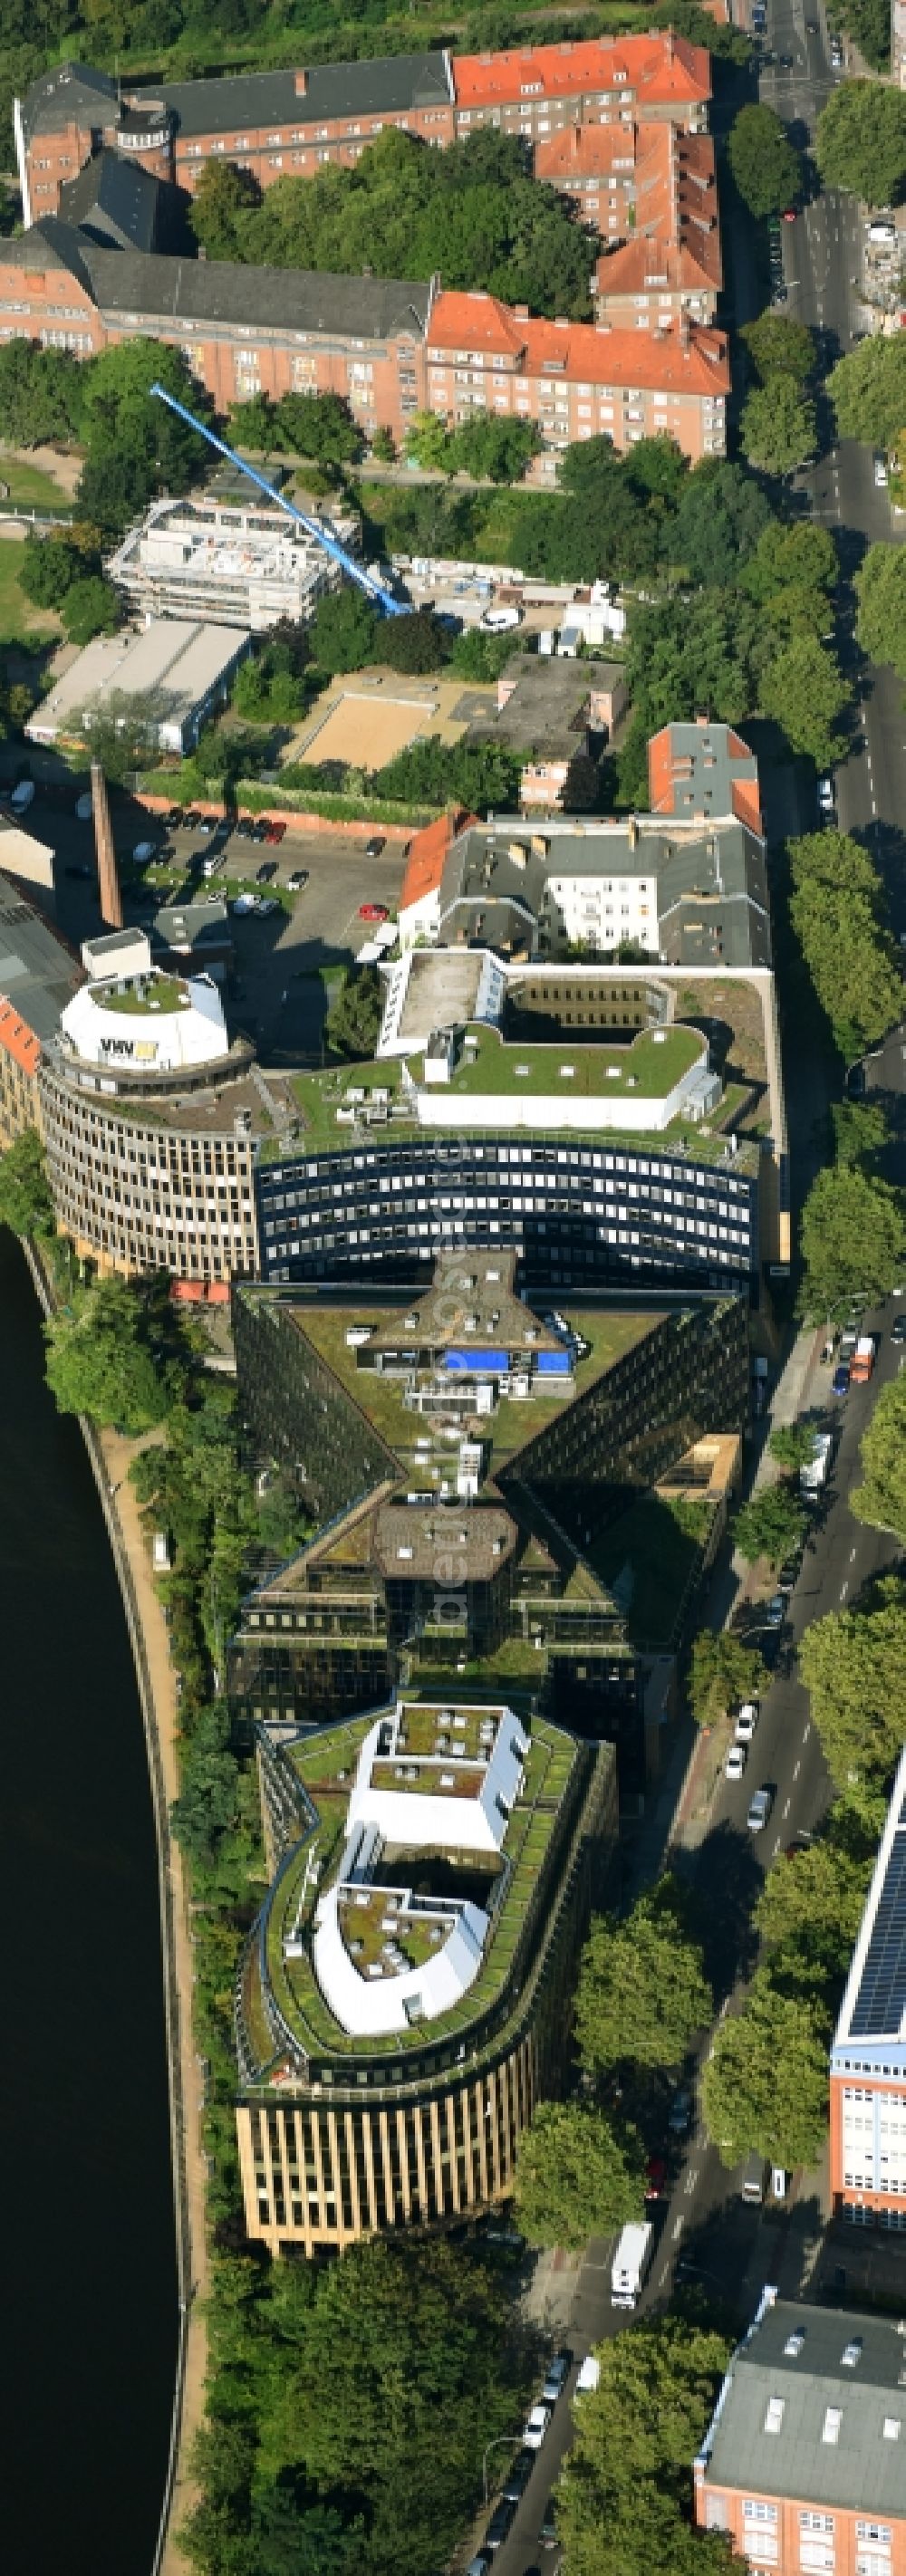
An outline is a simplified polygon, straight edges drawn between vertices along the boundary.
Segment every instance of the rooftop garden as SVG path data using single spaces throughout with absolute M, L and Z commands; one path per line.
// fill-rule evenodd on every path
M 289 1933 L 309 1934 L 317 1898 L 329 1883 L 344 1845 L 348 1802 L 353 1775 L 370 1720 L 360 1719 L 291 1747 L 290 1758 L 318 1813 L 317 1834 L 302 1841 L 275 1883 L 265 1930 L 266 1969 L 271 1991 L 286 2023 L 306 2051 L 352 2062 L 363 2053 L 363 2042 L 344 2032 L 333 2018 L 317 1984 L 309 1950 L 300 1958 L 285 1959 L 283 1946 Z M 571 1740 L 545 1722 L 535 1720 L 522 1793 L 510 1817 L 503 1847 L 507 1880 L 495 1914 L 478 1978 L 457 2004 L 431 2024 L 367 2039 L 366 2056 L 399 2060 L 438 2041 L 453 2042 L 504 1997 L 528 1914 L 533 1907 L 560 1810 L 581 1752 Z M 318 1866 L 310 1867 L 313 1846 Z
M 265 1139 L 259 1151 L 264 1161 L 281 1161 L 305 1151 L 338 1153 L 364 1142 L 422 1134 L 414 1108 L 401 1101 L 401 1067 L 397 1060 L 370 1061 L 313 1073 L 296 1073 L 288 1082 L 300 1114 L 300 1133 L 290 1149 L 280 1138 Z M 633 1131 L 629 1140 L 634 1151 L 687 1156 L 698 1162 L 715 1162 L 725 1153 L 726 1136 L 752 1097 L 748 1083 L 728 1083 L 718 1107 L 707 1121 L 695 1126 L 681 1113 L 662 1130 Z M 607 1050 L 572 1048 L 564 1043 L 556 1049 L 512 1047 L 508 1052 L 513 1063 L 530 1063 L 533 1055 L 552 1055 L 577 1067 L 576 1075 L 567 1082 L 558 1075 L 547 1079 L 547 1092 L 556 1087 L 571 1098 L 584 1095 L 578 1068 L 583 1052 L 606 1059 Z M 388 1114 L 376 1120 L 367 1116 L 368 1100 L 360 1104 L 357 1126 L 338 1122 L 337 1111 L 347 1103 L 351 1087 L 372 1095 L 377 1087 L 388 1094 Z M 522 1077 L 493 1082 L 488 1068 L 484 1089 L 496 1089 L 501 1095 L 501 1131 L 507 1132 L 506 1099 L 524 1090 L 540 1092 L 540 1085 Z M 462 1128 L 468 1131 L 468 1100 L 480 1092 L 481 1085 L 461 1063 L 449 1088 L 462 1105 Z M 629 1096 L 619 1081 L 608 1082 L 605 1075 L 592 1093 L 586 1083 L 584 1097 L 598 1097 L 604 1088 L 617 1099 Z M 742 1139 L 736 1163 L 739 1170 L 755 1169 L 755 1149 Z M 595 1129 L 595 1148 L 608 1141 L 626 1145 L 626 1131 Z M 657 1092 L 664 1092 L 694 1058 L 694 1050 L 667 1079 L 662 1075 Z M 699 1043 L 697 1033 L 678 1029 L 667 1033 L 667 1043 L 674 1037 Z M 640 1080 L 639 1098 L 658 1096 Z M 557 1142 L 558 1130 L 545 1130 L 545 1141 Z M 575 1132 L 563 1130 L 562 1141 L 576 1142 Z M 678 1061 L 666 1052 L 667 1066 Z
M 160 1016 L 191 1008 L 191 998 L 184 983 L 175 978 L 160 975 L 139 983 L 131 983 L 124 989 L 105 987 L 95 989 L 93 996 L 97 1006 L 106 1011 L 118 1012 L 128 1016 Z
M 628 1046 L 573 1041 L 569 1033 L 547 1043 L 506 1042 L 497 1030 L 486 1027 L 471 1030 L 449 1086 L 456 1096 L 482 1095 L 489 1092 L 545 1094 L 562 1089 L 564 1096 L 599 1099 L 604 1095 L 625 1099 L 632 1090 L 645 1097 L 660 1099 L 690 1070 L 702 1053 L 701 1034 L 680 1024 L 661 1032 L 642 1030 Z

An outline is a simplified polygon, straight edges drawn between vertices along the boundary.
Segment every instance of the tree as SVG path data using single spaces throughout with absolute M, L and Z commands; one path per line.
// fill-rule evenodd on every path
M 807 1847 L 777 1860 L 770 1870 L 755 1909 L 755 1922 L 769 1963 L 772 1985 L 801 1995 L 804 2001 L 816 1995 L 830 2014 L 847 1971 L 860 1924 L 871 1867 L 864 1854 L 854 1855 L 827 1833 Z
M 202 163 L 188 210 L 188 220 L 197 241 L 210 260 L 234 262 L 242 260 L 248 215 L 261 204 L 261 189 L 252 171 L 224 159 L 210 158 Z
M 741 566 L 750 560 L 761 538 L 772 524 L 768 501 L 753 478 L 741 465 L 706 458 L 692 470 L 680 491 L 675 516 L 664 521 L 662 548 L 673 564 L 681 565 L 693 583 L 725 588 L 735 582 Z
M 396 460 L 397 452 L 395 440 L 392 431 L 387 426 L 379 426 L 375 431 L 371 441 L 371 453 L 376 461 L 392 465 Z
M 888 1782 L 902 1748 L 903 1693 L 906 1686 L 906 1604 L 900 1587 L 895 1584 L 870 1607 L 834 1613 L 812 1624 L 804 1633 L 799 1648 L 800 1675 L 810 1694 L 812 1719 L 820 1736 L 822 1751 L 836 1785 L 858 1809 Z
M 816 1177 L 803 1208 L 800 1239 L 804 1270 L 801 1304 L 804 1315 L 816 1321 L 846 1314 L 854 1303 L 881 1304 L 902 1275 L 906 1256 L 906 1230 L 900 1194 L 885 1183 L 854 1168 L 823 1169 Z
M 838 1165 L 870 1168 L 890 1141 L 891 1130 L 887 1113 L 881 1104 L 867 1101 L 831 1103 L 831 1119 L 835 1160 Z
M 47 1177 L 43 1147 L 36 1128 L 29 1127 L 6 1148 L 0 1160 L 0 1222 L 21 1237 L 49 1235 L 54 1229 L 54 1209 Z
M 904 1002 L 898 955 L 884 921 L 884 887 L 876 865 L 859 843 L 834 831 L 808 835 L 789 845 L 793 889 L 789 913 L 817 996 L 826 1013 L 838 1051 L 850 1063 L 898 1021 Z
M 0 414 L 5 439 L 12 445 L 27 446 L 69 437 L 78 432 L 82 407 L 84 367 L 68 352 L 41 349 L 28 339 L 15 338 L 0 347 Z
M 581 1964 L 575 2009 L 577 2036 L 583 2063 L 595 2072 L 625 2060 L 643 2066 L 672 2068 L 680 2063 L 696 2030 L 708 2023 L 713 2007 L 712 1992 L 704 1971 L 700 1944 L 689 1929 L 686 1900 L 677 1882 L 666 1874 L 621 1923 L 604 1916 L 595 1917 Z
M 575 2402 L 575 2439 L 565 2461 L 558 2491 L 558 2535 L 564 2543 L 565 2561 L 576 2576 L 669 2576 L 714 2576 L 735 2565 L 726 2535 L 691 2531 L 691 2466 L 712 2413 L 731 2348 L 725 2336 L 677 2312 L 646 2319 L 596 2348 L 601 2372 L 597 2388 Z
M 158 382 L 194 413 L 208 414 L 211 405 L 191 371 L 185 354 L 166 343 L 143 337 L 112 345 L 83 368 L 82 430 L 88 447 L 88 463 L 96 467 L 101 459 L 127 461 L 145 479 L 149 493 L 163 488 L 173 492 L 184 492 L 198 476 L 200 461 L 198 436 L 162 402 L 151 397 L 151 385 Z M 85 504 L 85 516 L 95 515 Z
M 830 531 L 813 522 L 801 521 L 790 527 L 772 517 L 759 537 L 754 553 L 750 555 L 740 574 L 741 587 L 754 601 L 767 602 L 792 590 L 799 590 L 812 594 L 829 592 L 836 583 L 839 569 L 835 545 Z
M 735 118 L 729 134 L 728 155 L 734 180 L 741 196 L 752 214 L 760 218 L 785 208 L 801 191 L 801 161 L 781 121 L 771 108 L 759 104 L 743 106 Z
M 760 1488 L 737 1512 L 732 1523 L 733 1544 L 747 1563 L 755 1563 L 764 1558 L 773 1569 L 780 1565 L 803 1534 L 807 1519 L 806 1508 L 786 1481 Z
M 438 471 L 449 473 L 454 470 L 451 458 L 452 441 L 443 416 L 431 411 L 424 411 L 413 416 L 406 429 L 404 443 L 406 456 L 424 471 Z
M 740 425 L 740 437 L 744 452 L 750 464 L 759 470 L 775 476 L 787 476 L 816 454 L 816 423 L 814 405 L 802 397 L 791 376 L 781 375 L 751 393 L 744 405 Z
M 375 966 L 353 967 L 346 970 L 340 990 L 327 1015 L 324 1032 L 325 1039 L 332 1054 L 346 1060 L 365 1061 L 373 1055 L 381 1023 L 385 998 L 384 985 Z
M 534 423 L 513 418 L 496 418 L 491 414 L 475 414 L 454 432 L 449 444 L 446 469 L 463 470 L 477 478 L 510 485 L 522 479 L 532 457 L 540 451 L 543 443 L 540 431 Z
M 47 1346 L 46 1375 L 60 1412 L 87 1414 L 102 1425 L 113 1425 L 134 1437 L 164 1419 L 171 1396 L 165 1375 L 158 1370 L 148 1341 L 144 1308 L 139 1293 L 125 1281 L 113 1275 L 97 1283 L 74 1313 L 56 1316 L 43 1327 Z
M 813 1452 L 814 1430 L 808 1422 L 797 1420 L 791 1423 L 778 1425 L 771 1431 L 768 1445 L 770 1453 L 786 1475 L 798 1476 L 802 1466 L 810 1460 Z
M 702 1727 L 714 1726 L 736 1706 L 747 1700 L 759 1698 L 768 1677 L 761 1656 L 729 1629 L 715 1631 L 706 1628 L 699 1632 L 692 1644 L 688 1685 L 689 1704 L 697 1724 Z
M 814 335 L 808 325 L 768 308 L 754 321 L 744 326 L 740 335 L 748 348 L 759 377 L 765 382 L 787 375 L 800 389 L 812 379 L 816 363 L 816 345 Z
M 84 647 L 96 634 L 113 634 L 120 622 L 119 602 L 111 584 L 99 575 L 89 575 L 70 582 L 64 594 L 61 613 L 65 630 L 70 643 Z
M 827 2059 L 828 2015 L 819 1999 L 812 2004 L 779 1992 L 765 1972 L 758 1972 L 742 2010 L 721 2022 L 702 2075 L 702 2103 L 707 2127 L 725 2166 L 732 2167 L 753 2150 L 774 2164 L 790 2169 L 813 2162 L 822 2147 L 827 2120 Z
M 875 206 L 895 206 L 906 196 L 906 98 L 898 90 L 866 81 L 846 80 L 833 91 L 817 121 L 814 152 L 826 186 L 845 189 Z
M 85 558 L 70 538 L 61 535 L 42 537 L 30 532 L 20 552 L 17 576 L 21 590 L 32 603 L 42 608 L 59 608 L 68 589 L 85 572 Z
M 893 1533 L 906 1545 L 906 1379 L 898 1376 L 880 1391 L 861 1445 L 863 1481 L 849 1493 L 850 1508 L 857 1520 Z M 0 1165 L 0 1190 L 3 1169 Z
M 805 753 L 821 768 L 831 765 L 840 758 L 846 745 L 837 727 L 852 694 L 832 653 L 813 637 L 800 637 L 789 644 L 768 667 L 761 686 L 761 708 L 782 727 L 793 750 Z
M 857 637 L 866 652 L 875 662 L 890 662 L 901 677 L 906 677 L 906 568 L 901 547 L 893 544 L 879 543 L 869 547 L 855 578 L 858 601 Z
M 282 444 L 280 426 L 274 405 L 266 394 L 260 393 L 248 400 L 230 405 L 230 439 L 236 447 L 267 457 Z
M 196 1867 L 211 1868 L 220 1838 L 237 1822 L 239 1766 L 229 1748 L 230 1722 L 228 1710 L 222 1702 L 206 1710 L 196 1722 L 183 1752 L 180 1795 L 171 1808 L 172 1831 Z
M 329 592 L 319 600 L 309 631 L 312 658 L 321 670 L 333 674 L 345 673 L 359 669 L 373 658 L 373 650 L 378 630 L 378 615 L 370 600 L 350 581 L 337 590 Z
M 382 798 L 436 806 L 459 805 L 476 814 L 514 811 L 518 805 L 523 756 L 496 742 L 469 744 L 466 740 L 450 744 L 434 734 L 402 751 L 377 774 L 377 787 Z
M 358 461 L 365 452 L 365 438 L 345 399 L 333 393 L 315 394 L 287 394 L 276 405 L 276 419 L 280 440 L 287 450 L 331 468 Z
M 402 673 L 420 674 L 440 669 L 450 657 L 450 637 L 430 607 L 423 607 L 404 615 L 383 617 L 379 623 L 375 634 L 372 657 L 374 661 Z
M 583 2249 L 592 2233 L 607 2233 L 643 2215 L 646 2153 L 635 2129 L 617 2130 L 600 2110 L 576 2103 L 541 2103 L 520 2143 L 513 2196 L 519 2221 L 532 2245 Z
M 834 367 L 828 380 L 839 435 L 886 449 L 893 446 L 906 415 L 906 334 L 888 338 L 880 335 L 866 338 Z M 906 116 L 906 95 L 883 91 L 883 97 L 891 96 Z

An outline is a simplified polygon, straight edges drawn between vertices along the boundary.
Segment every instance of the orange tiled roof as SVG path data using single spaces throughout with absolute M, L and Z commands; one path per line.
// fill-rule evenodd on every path
M 595 268 L 594 295 L 602 301 L 613 295 L 633 296 L 662 288 L 673 293 L 717 292 L 720 282 L 719 253 L 715 277 L 713 259 L 706 262 L 689 246 L 665 246 L 661 242 L 634 238 L 600 257 Z
M 540 181 L 587 177 L 608 176 L 623 164 L 627 180 L 635 170 L 637 147 L 637 129 L 616 124 L 608 125 L 582 124 L 561 129 L 556 133 L 537 142 L 534 148 L 534 176 Z
M 27 1074 L 36 1073 L 41 1057 L 41 1046 L 37 1037 L 6 997 L 0 997 L 0 1045 Z
M 453 838 L 475 819 L 460 808 L 444 814 L 415 834 L 411 842 L 399 896 L 399 910 L 403 910 L 439 888 L 446 859 Z
M 436 296 L 426 336 L 427 352 L 462 349 L 520 356 L 522 375 L 532 377 L 552 367 L 560 378 L 691 394 L 727 394 L 731 385 L 726 334 L 709 328 L 692 326 L 642 334 L 636 330 L 616 330 L 601 326 L 534 319 L 486 294 L 448 290 Z
M 461 109 L 517 100 L 522 96 L 566 97 L 593 89 L 633 88 L 638 98 L 660 105 L 676 98 L 707 102 L 711 95 L 710 58 L 706 50 L 668 32 L 654 37 L 639 36 L 523 48 L 480 55 L 452 55 L 455 104 Z
M 671 127 L 650 125 L 638 128 L 634 229 L 632 239 L 598 262 L 595 291 L 602 296 L 612 292 L 636 292 L 654 282 L 668 267 L 671 253 L 676 264 L 662 282 L 674 288 L 719 290 L 723 279 L 713 147 L 710 137 L 690 137 Z

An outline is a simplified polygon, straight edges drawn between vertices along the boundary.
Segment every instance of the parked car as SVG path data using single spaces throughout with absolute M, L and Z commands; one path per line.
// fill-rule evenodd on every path
M 662 2154 L 655 2152 L 648 2157 L 646 2171 L 645 2201 L 658 2199 L 664 2190 L 668 2174 L 667 2160 Z
M 386 845 L 386 836 L 378 834 L 370 836 L 365 845 L 364 855 L 369 859 L 373 859 L 379 856 Z
M 531 2410 L 523 2430 L 523 2445 L 534 2452 L 542 2447 L 551 2419 L 551 2406 L 543 2401 L 536 2404 Z
M 266 840 L 273 845 L 281 844 L 285 837 L 287 827 L 285 821 L 277 819 L 270 819 L 266 827 Z
M 747 1816 L 748 1830 L 754 1834 L 760 1832 L 769 1820 L 774 1801 L 774 1788 L 766 1783 L 761 1785 L 751 1798 Z
M 727 1780 L 733 1782 L 740 1781 L 743 1777 L 747 1760 L 747 1746 L 744 1741 L 732 1743 L 727 1751 L 724 1767 L 724 1774 Z
M 785 224 L 793 224 L 797 219 L 797 209 L 793 208 L 783 210 L 782 220 Z
M 134 846 L 132 854 L 133 862 L 137 864 L 145 864 L 155 857 L 155 846 L 153 842 L 144 839 Z
M 873 460 L 873 475 L 875 487 L 879 489 L 886 489 L 888 481 L 888 473 L 886 457 L 881 451 L 876 451 Z
M 165 827 L 170 830 L 181 828 L 185 822 L 185 809 L 178 805 L 173 805 L 164 816 Z
M 776 1631 L 782 1628 L 787 1612 L 787 1601 L 785 1595 L 778 1591 L 772 1596 L 765 1609 L 764 1615 L 767 1626 Z
M 523 2447 L 516 2455 L 504 2482 L 502 2492 L 504 2500 L 515 2504 L 519 2502 L 535 2465 L 535 2452 L 528 2448 Z
M 358 915 L 359 919 L 380 923 L 386 921 L 388 917 L 388 907 L 380 904 L 366 902 L 359 906 Z
M 231 908 L 234 914 L 244 915 L 254 911 L 256 904 L 256 899 L 250 891 L 239 892 L 232 902 Z
M 552 2359 L 547 2369 L 542 2390 L 542 2401 L 550 2405 L 554 2405 L 562 2392 L 567 2379 L 572 2359 L 572 2353 L 562 2348 Z
M 202 818 L 196 808 L 190 808 L 185 810 L 183 817 L 183 827 L 187 830 L 193 832 L 197 830 Z
M 834 781 L 830 774 L 824 774 L 819 777 L 817 784 L 817 801 L 821 811 L 832 815 L 835 809 L 836 802 Z
M 309 870 L 301 869 L 293 872 L 287 880 L 287 890 L 293 893 L 303 890 L 309 880 Z
M 680 2086 L 674 2093 L 667 2119 L 668 2131 L 674 2136 L 685 2136 L 691 2123 L 692 2111 L 692 2097 L 688 2087 Z
M 482 2548 L 470 2561 L 465 2571 L 465 2576 L 486 2576 L 490 2565 L 490 2553 Z
M 499 2549 L 508 2536 L 515 2516 L 516 2508 L 514 2503 L 503 2498 L 496 2508 L 486 2528 L 484 2545 L 486 2550 L 493 2553 Z
M 238 837 L 251 840 L 254 836 L 254 818 L 244 814 L 238 818 L 234 828 Z
M 254 898 L 254 910 L 257 918 L 264 918 L 277 912 L 280 908 L 276 899 L 265 897 Z
M 276 861 L 266 861 L 259 866 L 256 871 L 256 883 L 268 883 L 275 878 L 278 872 Z
M 207 816 L 200 816 L 196 828 L 198 835 L 204 838 L 212 837 L 218 827 L 214 819 Z
M 551 2495 L 548 2500 L 539 2535 L 542 2547 L 549 2549 L 556 2546 L 558 2539 L 555 2496 Z
M 783 306 L 787 304 L 788 297 L 786 284 L 776 285 L 773 292 L 772 301 L 775 306 Z
M 849 1392 L 851 1376 L 849 1365 L 845 1363 L 839 1363 L 834 1372 L 831 1390 L 834 1396 L 843 1397 Z
M 738 1744 L 749 1745 L 754 1738 L 759 1716 L 759 1703 L 753 1700 L 743 1703 L 738 1711 L 735 1723 L 735 1737 Z
M 897 1347 L 902 1347 L 906 1342 L 906 1316 L 899 1315 L 893 1325 L 890 1336 L 892 1344 Z
M 267 837 L 267 824 L 261 817 L 256 817 L 252 824 L 250 836 L 254 842 L 259 843 L 266 841 Z

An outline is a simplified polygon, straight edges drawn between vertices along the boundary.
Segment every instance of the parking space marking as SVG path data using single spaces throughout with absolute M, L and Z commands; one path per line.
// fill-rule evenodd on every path
M 794 1782 L 798 1779 L 801 1766 L 800 1760 L 797 1757 L 793 1775 Z
M 684 2183 L 684 2189 L 686 2196 L 691 2197 L 693 2194 L 697 2185 L 698 2177 L 698 2169 L 694 2168 L 686 2175 Z
M 676 2243 L 681 2233 L 685 2222 L 684 2218 L 681 2214 L 677 2219 L 672 2230 L 672 2241 Z
M 783 1809 L 783 1820 L 785 1821 L 789 1817 L 791 1801 L 789 1797 L 788 1797 Z
M 778 1835 L 773 1848 L 773 1857 L 778 1857 L 781 1847 L 780 1838 Z
M 805 1727 L 802 1738 L 803 1746 L 808 1740 L 811 1729 L 810 1722 L 808 1722 Z
M 839 1597 L 841 1601 L 845 1600 L 848 1590 L 848 1582 L 846 1579 L 841 1588 Z

